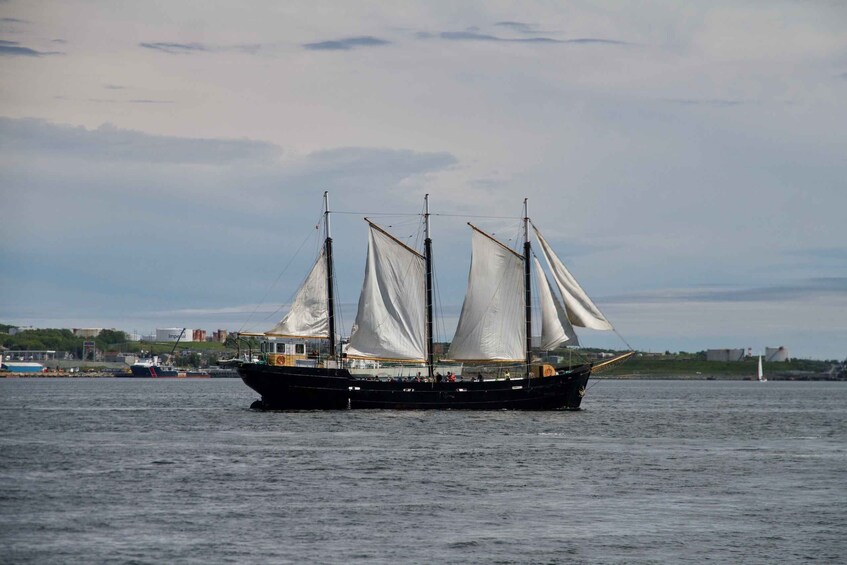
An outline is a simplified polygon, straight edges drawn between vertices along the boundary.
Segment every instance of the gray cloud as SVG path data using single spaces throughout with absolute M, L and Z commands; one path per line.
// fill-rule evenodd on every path
M 280 159 L 280 149 L 273 144 L 247 140 L 199 139 L 160 136 L 106 126 L 94 129 L 53 124 L 41 120 L 0 118 L 0 171 L 6 208 L 17 210 L 15 216 L 0 223 L 0 264 L 26 264 L 28 268 L 0 272 L 0 293 L 4 316 L 30 318 L 42 312 L 63 312 L 77 318 L 106 315 L 139 316 L 128 312 L 171 311 L 225 304 L 237 296 L 261 297 L 269 281 L 279 274 L 279 258 L 290 259 L 313 221 L 310 210 L 318 217 L 322 190 L 331 190 L 336 210 L 405 210 L 413 199 L 416 211 L 426 178 L 458 162 L 451 153 L 356 147 L 336 148 Z M 341 254 L 337 263 L 342 272 L 359 273 L 362 247 L 355 245 L 357 253 Z M 335 224 L 340 233 L 361 233 L 361 217 L 340 214 Z M 221 260 L 232 256 L 235 272 L 252 272 L 248 278 L 219 277 Z M 193 273 L 193 277 L 161 277 L 161 266 L 179 263 L 181 271 Z M 293 268 L 280 288 L 296 288 L 304 271 Z M 252 241 L 273 241 L 270 261 L 267 246 L 252 246 Z M 114 323 L 131 329 L 138 321 L 123 321 Z M 197 288 L 194 276 L 210 281 Z M 85 224 L 86 230 L 68 228 Z M 40 219 L 32 223 L 30 213 Z M 346 225 L 355 231 L 340 230 Z
M 529 34 L 532 33 L 536 33 L 534 24 L 529 24 L 521 22 L 511 21 L 502 21 L 496 23 L 494 26 L 505 27 L 517 32 Z
M 88 101 L 96 103 L 117 104 L 172 104 L 176 102 L 172 100 L 141 99 L 135 99 L 123 100 L 113 99 L 93 98 L 89 98 Z
M 847 272 L 847 246 L 839 248 L 835 247 L 800 248 L 782 252 L 781 255 L 786 259 L 780 262 L 780 266 L 777 270 L 786 268 L 786 264 L 792 265 L 792 268 L 809 269 L 820 272 L 820 265 L 826 265 L 830 267 L 829 275 L 840 275 Z
M 144 42 L 139 44 L 142 47 L 174 55 L 180 55 L 200 53 L 229 52 L 239 52 L 243 53 L 254 54 L 261 50 L 263 46 L 262 44 L 213 45 L 209 44 L 194 43 L 156 42 L 154 43 Z
M 61 54 L 60 52 L 42 52 L 26 47 L 20 46 L 20 43 L 14 41 L 0 40 L 0 56 L 22 56 L 37 57 Z
M 127 103 L 136 104 L 171 104 L 176 102 L 172 100 L 142 99 L 131 99 L 126 101 Z
M 728 107 L 756 103 L 752 101 L 739 99 L 666 99 L 665 101 L 669 103 L 683 105 L 696 106 Z
M 381 46 L 390 44 L 389 41 L 369 36 L 360 36 L 358 37 L 352 37 L 343 39 L 304 44 L 303 47 L 308 50 L 348 50 L 359 47 L 370 47 Z
M 18 18 L 4 17 L 5 18 L 0 18 L 0 22 L 5 23 L 14 23 L 27 24 L 32 23 L 27 20 L 19 19 Z
M 713 287 L 663 290 L 647 293 L 624 295 L 606 298 L 603 302 L 612 303 L 683 303 L 696 302 L 701 303 L 776 302 L 816 297 L 837 295 L 847 298 L 847 277 L 822 277 L 808 279 L 794 284 L 778 285 L 767 287 L 735 288 Z
M 413 175 L 435 170 L 440 170 L 456 164 L 457 160 L 452 154 L 445 152 L 423 153 L 407 150 L 349 147 L 319 151 L 311 154 L 307 161 L 309 167 L 319 169 L 326 174 L 331 174 L 336 171 L 344 176 L 366 176 L 370 178 L 379 177 L 385 172 L 392 176 L 401 170 L 407 175 Z
M 437 38 L 449 41 L 505 42 L 506 43 L 527 43 L 550 44 L 595 44 L 618 45 L 623 46 L 632 44 L 627 42 L 616 40 L 597 38 L 557 39 L 546 37 L 516 38 L 507 38 L 489 34 L 479 33 L 475 31 L 466 30 L 457 32 L 440 32 L 436 34 L 425 32 L 418 33 L 417 37 L 422 39 Z
M 66 125 L 59 125 L 36 119 L 22 119 L 0 118 L 0 146 L 6 153 L 31 152 L 42 155 L 78 158 L 99 162 L 110 161 L 160 163 L 189 163 L 222 164 L 244 160 L 272 160 L 279 156 L 279 148 L 271 143 L 249 140 L 201 139 L 178 138 L 153 135 L 131 130 L 123 130 L 107 124 L 94 130 Z M 151 103 L 149 101 L 138 100 L 134 103 Z
M 847 247 L 835 248 L 826 247 L 824 248 L 809 248 L 800 250 L 785 252 L 784 254 L 789 256 L 798 257 L 805 259 L 822 259 L 830 261 L 843 261 L 847 265 Z
M 624 46 L 633 45 L 632 43 L 618 40 L 614 40 L 601 38 L 579 38 L 575 39 L 565 40 L 564 43 L 575 44 L 598 44 L 615 45 Z
M 199 52 L 204 52 L 210 50 L 205 46 L 198 43 L 182 43 L 160 42 L 151 43 L 143 42 L 139 45 L 145 48 L 159 51 L 171 54 L 187 54 Z
M 442 32 L 438 34 L 439 38 L 450 41 L 473 41 L 496 42 L 540 43 L 562 43 L 565 41 L 544 37 L 522 38 L 503 38 L 492 35 L 478 33 L 470 31 L 464 31 L 460 32 Z

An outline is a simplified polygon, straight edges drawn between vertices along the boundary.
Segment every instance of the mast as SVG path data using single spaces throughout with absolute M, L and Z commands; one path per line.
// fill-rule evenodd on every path
M 334 312 L 333 270 L 332 241 L 331 235 L 328 190 L 324 194 L 325 218 L 325 245 L 327 285 L 328 328 L 328 337 L 330 344 L 330 348 L 332 359 L 337 361 L 337 357 Z
M 433 352 L 433 301 L 432 268 L 432 241 L 430 235 L 430 218 L 428 202 L 428 193 L 425 196 L 425 210 L 424 214 L 425 226 L 424 257 L 425 255 L 426 317 L 427 366 L 428 368 L 428 376 L 431 380 L 433 376 L 434 357 Z
M 528 199 L 524 198 L 524 213 L 523 222 L 525 242 L 524 243 L 524 270 L 525 292 L 525 313 L 526 335 L 526 375 L 530 378 L 531 348 L 532 339 L 531 335 L 532 325 L 531 313 L 532 309 L 531 294 L 531 272 L 530 263 L 531 247 L 529 239 L 528 224 Z

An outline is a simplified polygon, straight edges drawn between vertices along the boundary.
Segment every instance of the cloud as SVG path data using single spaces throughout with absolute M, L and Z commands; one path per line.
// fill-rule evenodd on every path
M 26 47 L 20 46 L 19 42 L 3 40 L 0 40 L 0 56 L 23 56 L 36 57 L 63 54 L 59 52 L 42 52 Z
M 38 119 L 22 119 L 0 118 L 0 148 L 9 153 L 29 153 L 86 159 L 95 162 L 121 161 L 155 163 L 194 163 L 217 164 L 246 160 L 272 160 L 278 157 L 280 148 L 267 142 L 247 140 L 177 138 L 147 134 L 139 131 L 120 129 L 110 125 L 104 125 L 94 130 L 66 125 L 59 125 Z M 151 101 L 137 100 L 133 103 L 151 103 Z
M 598 38 L 556 39 L 550 37 L 508 38 L 495 35 L 482 33 L 472 30 L 452 32 L 440 32 L 436 34 L 432 34 L 427 32 L 418 32 L 417 37 L 422 39 L 437 38 L 448 41 L 489 42 L 520 43 L 553 44 L 595 44 L 618 45 L 622 46 L 627 45 L 632 45 L 631 43 L 617 40 Z
M 832 261 L 841 262 L 847 265 L 847 248 L 822 247 L 820 248 L 810 248 L 790 251 L 783 253 L 786 255 L 803 259 L 822 259 L 826 261 Z
M 847 299 L 847 277 L 820 277 L 809 279 L 792 284 L 744 288 L 709 287 L 685 289 L 664 289 L 643 293 L 637 293 L 606 298 L 603 302 L 612 303 L 726 303 L 749 302 L 771 302 L 792 301 L 829 296 L 838 296 Z
M 125 316 L 109 324 L 126 329 L 166 324 L 215 325 L 226 318 L 202 314 L 209 306 L 233 304 L 233 297 L 261 297 L 306 236 L 313 238 L 323 190 L 332 192 L 334 210 L 409 211 L 409 201 L 418 201 L 427 177 L 458 163 L 451 153 L 347 146 L 287 156 L 278 145 L 254 140 L 198 139 L 162 136 L 108 126 L 92 129 L 54 124 L 42 120 L 0 118 L 0 179 L 6 207 L 17 212 L 0 223 L 0 264 L 16 264 L 14 272 L 0 271 L 0 319 L 33 319 L 34 324 L 43 315 L 80 319 Z M 343 272 L 360 274 L 363 246 L 355 245 L 356 253 L 340 253 L 336 263 Z M 334 223 L 340 234 L 362 233 L 363 221 L 353 214 L 339 214 Z M 295 289 L 309 265 L 288 270 L 277 288 Z M 288 299 L 291 290 L 277 291 L 272 302 Z M 313 262 L 309 245 L 298 258 Z M 232 322 L 244 322 L 243 312 L 233 311 Z M 345 246 L 345 236 L 337 239 L 338 248 Z M 221 276 L 222 270 L 243 275 Z M 154 321 L 144 316 L 159 311 Z
M 126 101 L 127 103 L 136 104 L 171 104 L 176 102 L 172 100 L 142 99 L 131 99 Z
M 116 99 L 89 98 L 88 101 L 96 103 L 117 104 L 172 104 L 176 102 L 173 100 L 139 99 L 120 100 Z
M 669 103 L 683 105 L 696 106 L 728 107 L 755 103 L 754 101 L 739 99 L 666 99 L 665 101 Z
M 463 31 L 461 32 L 442 32 L 437 35 L 439 38 L 450 41 L 469 41 L 492 42 L 505 42 L 528 43 L 562 43 L 564 41 L 545 37 L 523 38 L 504 38 L 492 35 L 479 33 L 471 31 Z
M 343 39 L 304 44 L 303 47 L 308 50 L 348 50 L 360 47 L 371 47 L 389 45 L 389 41 L 370 36 L 357 36 Z
M 32 22 L 27 20 L 9 17 L 0 18 L 0 29 L 3 33 L 16 34 L 21 33 L 23 29 L 28 27 Z
M 147 42 L 143 42 L 138 45 L 146 48 L 174 55 L 180 55 L 200 53 L 231 52 L 238 52 L 251 54 L 255 54 L 263 48 L 263 44 L 215 45 L 198 43 L 194 42 L 190 43 L 158 42 L 153 43 Z
M 206 46 L 198 43 L 181 43 L 161 42 L 151 43 L 143 42 L 139 45 L 148 49 L 156 50 L 170 54 L 189 54 L 199 52 L 205 52 L 209 50 Z
M 502 21 L 496 23 L 494 26 L 505 27 L 517 32 L 529 34 L 532 33 L 536 33 L 534 24 L 529 24 L 521 22 L 511 21 Z

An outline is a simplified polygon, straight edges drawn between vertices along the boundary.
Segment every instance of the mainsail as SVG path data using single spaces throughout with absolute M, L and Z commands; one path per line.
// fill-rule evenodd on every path
M 365 277 L 359 301 L 357 314 L 347 349 L 347 358 L 362 358 L 424 362 L 427 358 L 425 323 L 425 261 L 423 256 L 408 247 L 369 221 L 369 243 Z
M 265 335 L 304 338 L 329 338 L 329 331 L 327 297 L 327 265 L 325 252 L 322 247 L 320 255 L 306 279 L 299 289 L 288 313 L 275 327 Z
M 541 245 L 541 249 L 563 299 L 568 317 L 572 325 L 598 330 L 613 330 L 612 326 L 590 299 L 550 247 L 537 228 L 533 223 L 536 236 Z
M 553 350 L 565 342 L 571 346 L 579 346 L 578 339 L 570 323 L 567 318 L 567 314 L 562 304 L 555 296 L 551 285 L 545 274 L 537 257 L 532 257 L 538 282 L 539 298 L 541 309 L 541 337 L 540 350 Z
M 523 257 L 471 225 L 473 229 L 472 257 L 467 290 L 456 332 L 447 355 L 453 360 L 473 361 L 505 361 L 524 362 L 526 355 L 526 340 Z

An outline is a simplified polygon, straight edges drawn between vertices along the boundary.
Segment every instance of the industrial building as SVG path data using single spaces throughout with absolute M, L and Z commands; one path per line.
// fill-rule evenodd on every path
M 74 335 L 78 337 L 89 338 L 96 338 L 101 332 L 103 328 L 73 328 L 72 331 Z
M 158 327 L 155 331 L 155 342 L 174 342 L 178 341 L 183 342 L 193 342 L 193 329 L 183 328 L 164 328 L 160 329 Z

